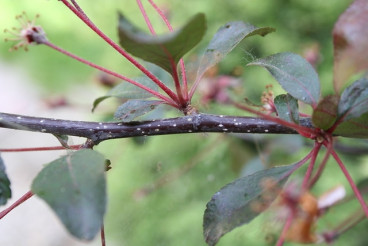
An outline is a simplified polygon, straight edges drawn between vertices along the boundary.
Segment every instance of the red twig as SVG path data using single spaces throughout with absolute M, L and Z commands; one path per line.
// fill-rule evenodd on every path
M 331 153 L 332 145 L 328 145 L 327 147 L 327 151 L 316 173 L 310 182 L 308 186 L 309 187 L 313 187 L 314 185 L 318 180 L 322 174 L 324 170 Z
M 276 246 L 282 246 L 284 243 L 284 241 L 286 234 L 290 227 L 292 223 L 293 219 L 294 216 L 292 212 L 289 215 L 283 228 L 280 236 L 277 242 Z
M 26 193 L 20 198 L 9 207 L 6 209 L 0 212 L 0 219 L 1 219 L 11 211 L 15 208 L 21 204 L 26 201 L 33 196 L 33 193 L 30 191 L 29 191 Z
M 355 184 L 353 180 L 345 166 L 335 151 L 332 148 L 331 153 L 332 155 L 340 167 L 355 194 L 356 197 L 360 203 L 363 210 L 367 218 L 368 218 L 368 208 L 359 190 Z
M 39 147 L 23 148 L 5 149 L 0 149 L 0 152 L 20 152 L 37 151 L 46 151 L 59 150 L 63 150 L 68 149 L 62 146 L 54 146 L 52 147 Z M 69 149 L 76 150 L 80 149 L 83 145 L 71 145 L 70 144 Z
M 105 235 L 104 225 L 102 225 L 101 228 L 100 236 L 101 238 L 101 244 L 102 246 L 106 246 Z
M 234 105 L 238 108 L 257 115 L 266 120 L 268 120 L 282 125 L 286 127 L 289 127 L 293 129 L 298 132 L 305 137 L 312 138 L 314 138 L 316 135 L 315 129 L 308 128 L 291 122 L 286 121 L 280 118 L 274 117 L 272 116 L 253 109 L 252 108 L 245 105 L 234 102 L 233 105 Z

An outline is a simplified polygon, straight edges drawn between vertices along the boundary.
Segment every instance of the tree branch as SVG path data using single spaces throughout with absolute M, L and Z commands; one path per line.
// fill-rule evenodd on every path
M 297 134 L 294 130 L 267 120 L 250 117 L 230 116 L 203 114 L 149 121 L 117 122 L 88 122 L 34 117 L 4 113 L 0 113 L 0 127 L 5 128 L 46 133 L 84 137 L 92 140 L 95 145 L 108 139 L 123 138 L 141 136 L 166 135 L 170 134 L 210 132 L 233 133 L 252 133 L 287 134 Z M 301 125 L 312 128 L 311 119 L 305 118 L 300 121 Z

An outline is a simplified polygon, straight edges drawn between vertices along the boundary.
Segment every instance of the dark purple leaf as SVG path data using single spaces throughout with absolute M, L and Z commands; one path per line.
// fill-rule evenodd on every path
M 150 35 L 140 30 L 127 20 L 123 15 L 119 13 L 119 24 L 118 29 L 120 44 L 127 52 L 144 60 L 160 66 L 171 74 L 172 74 L 179 60 L 201 40 L 206 30 L 206 25 L 205 16 L 202 14 L 198 14 L 191 18 L 185 26 L 178 30 L 168 34 L 157 36 Z
M 297 99 L 313 106 L 314 107 L 316 106 L 320 96 L 320 84 L 318 76 L 316 72 L 309 62 L 302 57 L 296 54 L 285 52 L 287 53 L 280 53 L 256 60 L 247 65 L 256 65 L 261 66 L 267 69 L 271 74 L 290 95 Z
M 341 119 L 342 117 L 344 121 L 354 118 L 356 118 L 365 113 L 368 112 L 368 78 L 364 78 L 354 82 L 353 84 L 346 88 L 342 94 L 338 107 L 338 114 Z
M 207 205 L 204 215 L 204 220 L 203 224 L 204 230 L 204 236 L 208 245 L 212 246 L 217 244 L 218 241 L 223 235 L 237 227 L 250 222 L 253 219 L 262 212 L 254 210 L 254 204 L 257 203 L 264 205 L 264 210 L 276 197 L 278 192 L 272 192 L 272 194 L 263 187 L 263 183 L 268 180 L 272 180 L 277 183 L 280 187 L 285 183 L 295 168 L 296 164 L 291 165 L 276 167 L 260 171 L 250 175 L 238 179 L 224 187 L 215 194 Z M 268 195 L 266 200 L 262 195 L 266 193 Z
M 328 130 L 336 122 L 337 116 L 337 111 L 339 100 L 339 96 L 335 95 L 331 95 L 323 98 L 318 104 L 312 115 L 312 121 L 315 127 L 325 130 Z

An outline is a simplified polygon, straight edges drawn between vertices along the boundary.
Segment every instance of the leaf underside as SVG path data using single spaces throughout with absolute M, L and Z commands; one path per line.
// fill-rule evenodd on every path
M 98 105 L 103 101 L 108 98 L 113 97 L 123 99 L 140 99 L 149 98 L 153 96 L 153 95 L 145 90 L 130 83 L 126 82 L 123 82 L 115 86 L 104 96 L 98 98 L 94 100 L 92 111 L 93 112 Z M 134 80 L 140 84 L 145 86 L 157 92 L 159 90 L 157 85 L 152 82 L 149 78 L 145 77 L 139 77 L 135 79 Z
M 218 241 L 223 235 L 237 227 L 242 225 L 248 223 L 263 211 L 255 211 L 254 206 L 257 202 L 263 205 L 264 209 L 278 196 L 277 192 L 268 192 L 264 188 L 263 184 L 268 180 L 275 181 L 276 185 L 281 187 L 287 180 L 293 171 L 296 164 L 291 165 L 276 167 L 260 171 L 250 175 L 238 179 L 224 187 L 215 194 L 207 205 L 204 215 L 203 228 L 204 226 L 204 236 L 208 245 L 212 246 L 217 244 Z M 270 196 L 265 199 L 262 195 L 266 193 Z
M 54 211 L 63 223 L 69 232 L 76 237 L 83 240 L 92 240 L 99 231 L 103 223 L 103 219 L 106 209 L 106 192 L 105 169 L 105 158 L 97 152 L 89 149 L 83 149 L 62 157 L 50 163 L 45 167 L 41 171 L 34 180 L 31 188 L 32 192 L 45 201 Z
M 277 113 L 280 118 L 290 122 L 299 123 L 299 117 L 298 104 L 297 100 L 290 95 L 288 94 L 282 94 L 284 95 L 279 95 L 274 99 L 274 103 L 277 111 Z
M 320 96 L 320 84 L 318 76 L 311 64 L 302 57 L 293 53 L 286 52 L 284 53 L 280 53 L 256 60 L 247 65 L 254 65 L 261 66 L 267 69 L 271 74 L 287 92 L 295 98 L 315 107 L 316 106 Z
M 119 12 L 119 23 L 118 27 L 119 41 L 120 45 L 129 53 L 146 61 L 150 62 L 159 66 L 172 74 L 176 67 L 179 60 L 197 44 L 198 44 L 204 35 L 206 28 L 206 22 L 204 14 L 198 14 L 193 17 L 179 30 L 164 35 L 154 36 L 148 34 L 140 30 L 131 23 Z
M 219 62 L 230 52 L 244 39 L 251 36 L 256 35 L 264 36 L 276 30 L 273 28 L 267 27 L 259 28 L 248 23 L 246 23 L 239 21 L 234 22 L 230 22 L 221 27 L 216 33 L 208 45 L 202 58 L 197 72 L 197 76 L 196 80 L 199 80 L 208 69 L 215 65 Z
M 139 100 L 131 99 L 133 100 L 128 100 L 128 101 L 119 106 L 114 115 L 114 118 L 120 120 L 124 122 L 128 122 L 153 110 L 159 105 L 163 103 L 161 101 L 153 100 Z

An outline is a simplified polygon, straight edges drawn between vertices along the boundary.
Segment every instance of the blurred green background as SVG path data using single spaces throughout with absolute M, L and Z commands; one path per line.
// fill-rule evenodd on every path
M 307 153 L 311 146 L 311 142 L 305 142 L 297 136 L 261 136 L 209 134 L 184 135 L 152 137 L 133 139 L 114 140 L 102 143 L 96 148 L 112 161 L 112 170 L 107 173 L 109 188 L 109 207 L 106 219 L 106 234 L 111 245 L 176 245 L 205 245 L 202 234 L 202 218 L 206 204 L 214 193 L 226 184 L 246 173 L 252 168 L 262 165 L 270 166 L 287 164 L 297 161 Z M 310 52 L 319 56 L 316 67 L 320 75 L 324 95 L 332 92 L 332 47 L 331 32 L 334 23 L 351 1 L 347 0 L 311 0 L 307 1 L 287 0 L 229 0 L 195 0 L 179 1 L 157 0 L 157 4 L 166 11 L 174 27 L 179 27 L 194 14 L 201 12 L 207 15 L 208 29 L 205 38 L 186 58 L 192 60 L 202 52 L 217 29 L 228 21 L 242 20 L 260 27 L 265 26 L 275 27 L 277 31 L 263 38 L 253 37 L 241 43 L 219 66 L 219 74 L 238 75 L 243 83 L 238 100 L 247 97 L 257 102 L 266 84 L 273 83 L 275 92 L 283 92 L 261 68 L 245 68 L 245 64 L 254 58 L 285 51 L 306 55 Z M 134 68 L 77 19 L 71 12 L 58 1 L 32 0 L 21 0 L 13 1 L 1 0 L 0 29 L 17 26 L 14 16 L 25 10 L 30 17 L 40 13 L 41 17 L 37 22 L 47 33 L 50 41 L 82 57 L 128 76 L 140 75 Z M 106 90 L 95 83 L 99 73 L 46 47 L 30 47 L 30 51 L 7 52 L 11 44 L 2 42 L 0 46 L 0 57 L 4 62 L 24 68 L 42 89 L 42 93 L 47 96 L 60 95 L 76 88 L 99 90 L 102 96 Z M 135 1 L 121 0 L 98 1 L 80 0 L 80 4 L 93 21 L 113 39 L 117 41 L 117 11 L 121 11 L 140 27 L 146 28 Z M 218 245 L 275 245 L 271 235 L 277 235 L 280 229 L 273 224 L 273 216 L 271 212 L 259 217 L 250 224 L 237 229 L 222 238 Z M 343 184 L 350 195 L 350 188 L 335 163 L 331 162 L 315 190 L 317 196 L 339 184 Z M 349 211 L 354 211 L 360 206 L 354 201 L 332 210 L 318 225 L 318 231 L 325 231 L 346 217 Z M 367 222 L 363 222 L 355 229 L 342 236 L 334 245 L 368 245 L 367 236 L 361 233 L 367 230 Z M 343 157 L 356 181 L 368 176 L 367 157 L 347 155 Z M 245 114 L 228 106 L 211 103 L 205 107 L 201 107 L 199 95 L 192 102 L 205 112 L 221 114 Z M 155 12 L 143 1 L 154 24 L 161 33 L 166 29 Z M 91 119 L 107 119 L 109 114 L 100 109 Z M 300 177 L 306 169 L 302 168 L 294 177 Z M 94 98 L 90 98 L 86 104 L 92 104 Z M 367 146 L 367 142 L 359 142 L 360 145 Z M 174 111 L 166 115 L 177 115 Z M 285 245 L 298 245 L 290 243 Z

